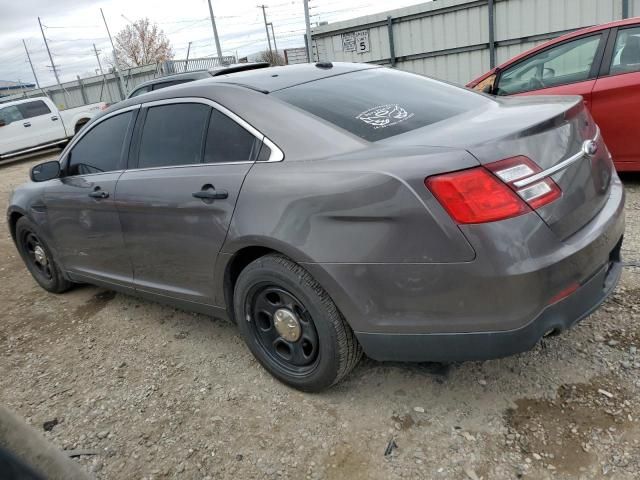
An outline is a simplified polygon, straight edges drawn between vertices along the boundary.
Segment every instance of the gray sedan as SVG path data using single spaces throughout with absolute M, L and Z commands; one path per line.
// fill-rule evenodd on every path
M 31 181 L 14 191 L 8 212 L 9 226 L 20 255 L 37 282 L 49 292 L 62 293 L 77 283 L 90 283 L 234 321 L 249 348 L 262 365 L 280 380 L 303 391 L 319 391 L 336 383 L 355 367 L 363 352 L 376 360 L 447 361 L 494 358 L 529 350 L 544 336 L 565 330 L 599 306 L 615 287 L 620 275 L 624 192 L 604 141 L 579 97 L 548 97 L 497 99 L 410 73 L 360 64 L 323 63 L 253 70 L 175 86 L 123 101 L 90 122 L 56 160 L 33 167 Z

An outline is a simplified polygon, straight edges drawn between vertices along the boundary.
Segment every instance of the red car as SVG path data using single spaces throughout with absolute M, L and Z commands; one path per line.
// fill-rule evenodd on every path
M 640 17 L 582 29 L 565 35 L 534 48 L 504 63 L 469 83 L 468 87 L 496 95 L 563 95 L 574 94 L 581 95 L 596 121 L 611 152 L 618 171 L 640 171 Z

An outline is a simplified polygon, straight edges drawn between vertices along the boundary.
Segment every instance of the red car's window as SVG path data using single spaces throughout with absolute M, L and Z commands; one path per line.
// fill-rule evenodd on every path
M 610 73 L 613 75 L 621 73 L 626 73 L 640 71 L 640 27 L 635 27 L 618 31 L 617 37 L 611 64 Z
M 584 37 L 552 47 L 530 57 L 504 70 L 500 76 L 497 92 L 500 95 L 508 95 L 547 88 L 587 80 L 590 76 L 592 65 L 596 55 L 601 38 L 601 34 Z

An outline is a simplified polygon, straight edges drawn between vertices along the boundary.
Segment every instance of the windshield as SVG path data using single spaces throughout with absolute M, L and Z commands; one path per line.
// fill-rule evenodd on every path
M 374 142 L 433 124 L 481 106 L 490 101 L 483 96 L 472 91 L 417 75 L 387 68 L 375 68 L 339 75 L 282 89 L 273 93 L 278 98 L 321 118 L 366 140 Z

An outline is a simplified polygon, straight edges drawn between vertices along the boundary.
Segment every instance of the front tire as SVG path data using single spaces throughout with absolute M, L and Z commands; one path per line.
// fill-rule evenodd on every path
M 35 280 L 44 289 L 52 293 L 62 293 L 70 289 L 73 284 L 63 276 L 62 271 L 54 259 L 50 249 L 44 241 L 36 225 L 26 217 L 21 217 L 16 224 L 16 242 L 17 248 L 25 264 Z
M 239 329 L 248 347 L 256 358 L 271 374 L 284 383 L 300 390 L 316 393 L 331 386 L 343 379 L 355 366 L 363 353 L 353 332 L 329 296 L 305 269 L 284 256 L 274 254 L 261 257 L 250 264 L 239 274 L 234 291 L 234 311 Z

